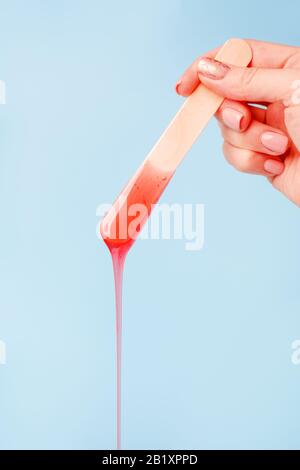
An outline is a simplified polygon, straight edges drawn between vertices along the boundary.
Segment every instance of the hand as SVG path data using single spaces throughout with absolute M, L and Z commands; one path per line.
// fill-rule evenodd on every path
M 213 60 L 218 50 L 211 51 L 205 57 L 199 58 L 188 68 L 176 85 L 177 94 L 188 96 L 196 89 L 200 82 L 218 94 L 226 98 L 216 115 L 219 122 L 224 140 L 223 152 L 229 163 L 242 172 L 262 175 L 268 178 L 272 185 L 300 207 L 300 48 L 250 40 L 246 42 L 252 47 L 253 57 L 249 68 L 236 67 Z M 252 105 L 264 105 L 261 108 Z

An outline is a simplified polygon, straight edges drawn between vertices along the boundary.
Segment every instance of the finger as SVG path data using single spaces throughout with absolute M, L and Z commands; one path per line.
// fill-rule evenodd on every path
M 200 56 L 188 67 L 181 77 L 177 82 L 175 86 L 175 89 L 178 94 L 184 96 L 189 96 L 198 86 L 200 82 L 198 72 L 198 63 L 201 57 Z M 204 55 L 211 58 L 214 58 L 218 52 L 219 48 L 213 50 Z
M 246 173 L 261 175 L 268 177 L 276 176 L 281 174 L 284 169 L 284 164 L 278 157 L 268 158 L 264 155 L 250 150 L 242 149 L 237 148 L 226 142 L 224 142 L 223 148 L 223 152 L 227 161 L 236 169 L 241 172 Z
M 222 124 L 221 129 L 224 140 L 236 147 L 243 149 L 245 149 L 264 154 L 274 156 L 284 155 L 288 148 L 289 144 L 289 139 L 282 131 L 267 125 L 261 123 L 257 121 L 252 121 L 250 125 L 246 131 L 242 133 L 239 133 Z
M 202 58 L 199 62 L 198 67 L 200 80 L 209 88 L 216 93 L 229 99 L 243 101 L 272 103 L 277 101 L 288 100 L 292 91 L 291 86 L 294 81 L 300 79 L 300 70 L 294 69 L 269 69 L 250 67 L 250 68 L 230 66 L 210 58 Z
M 285 107 L 282 103 L 278 102 L 269 105 L 266 111 L 266 121 L 269 125 L 277 128 L 283 131 L 284 133 L 289 134 L 289 133 L 286 126 L 284 117 Z
M 247 129 L 250 124 L 252 118 L 252 114 L 249 106 L 240 102 L 233 101 L 229 100 L 225 100 L 222 104 L 215 115 L 219 122 L 222 123 L 229 128 L 237 132 L 243 132 Z

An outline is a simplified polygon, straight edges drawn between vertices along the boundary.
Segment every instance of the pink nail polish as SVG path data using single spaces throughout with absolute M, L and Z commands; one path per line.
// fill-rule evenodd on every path
M 209 58 L 201 58 L 198 64 L 198 72 L 203 76 L 208 78 L 215 79 L 219 80 L 224 78 L 230 69 L 227 65 L 220 62 L 216 60 Z
M 269 159 L 264 162 L 264 170 L 273 175 L 279 175 L 283 172 L 284 168 L 284 163 L 276 160 Z
M 179 88 L 182 82 L 181 78 L 180 80 L 178 80 L 175 86 L 175 90 L 177 94 L 181 94 L 179 92 Z
M 266 132 L 261 135 L 261 141 L 262 143 L 267 149 L 279 154 L 283 154 L 287 150 L 288 144 L 288 138 L 284 135 L 275 132 L 269 131 L 270 132 Z
M 244 117 L 242 113 L 232 108 L 228 107 L 229 108 L 224 108 L 222 111 L 222 119 L 226 126 L 233 130 L 238 131 L 241 129 L 241 124 L 243 117 Z

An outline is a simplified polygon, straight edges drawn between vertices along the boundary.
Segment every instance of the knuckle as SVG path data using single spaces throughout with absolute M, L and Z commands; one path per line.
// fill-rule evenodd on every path
M 243 158 L 241 155 L 241 158 L 237 158 L 235 162 L 235 166 L 236 170 L 242 173 L 246 173 L 249 172 L 250 168 L 250 159 L 248 158 Z
M 249 89 L 253 88 L 254 83 L 256 80 L 259 70 L 258 68 L 254 67 L 250 68 L 248 68 L 240 69 L 239 76 L 237 77 L 237 81 L 236 94 L 240 100 L 243 100 Z
M 232 166 L 238 171 L 244 173 L 248 173 L 251 169 L 251 152 L 237 149 L 232 146 L 226 142 L 224 142 L 223 147 L 223 153 L 228 163 Z

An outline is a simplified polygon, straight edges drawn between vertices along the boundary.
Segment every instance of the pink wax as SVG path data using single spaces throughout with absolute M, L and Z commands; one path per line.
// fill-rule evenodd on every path
M 116 419 L 117 449 L 121 449 L 121 375 L 122 353 L 122 282 L 125 259 L 128 252 L 151 213 L 153 207 L 157 202 L 174 173 L 160 171 L 148 162 L 146 162 L 124 189 L 102 222 L 100 230 L 103 238 L 110 251 L 113 265 L 115 285 L 116 326 Z

